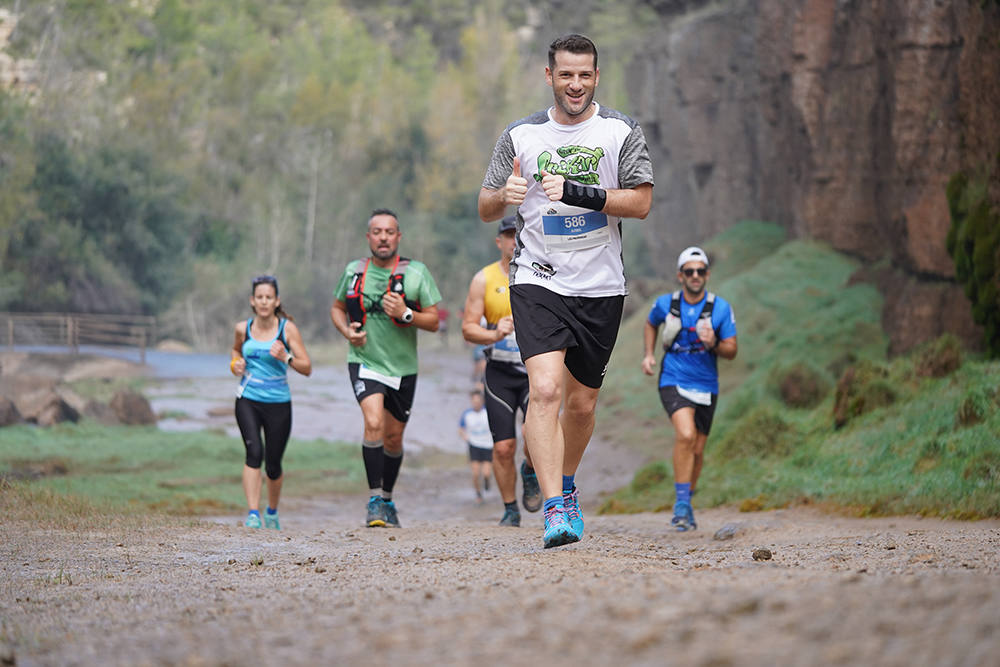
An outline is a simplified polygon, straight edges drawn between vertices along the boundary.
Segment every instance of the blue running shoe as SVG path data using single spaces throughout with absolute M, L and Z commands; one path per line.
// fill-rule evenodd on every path
M 572 543 L 579 541 L 579 538 L 573 530 L 566 517 L 564 510 L 560 507 L 554 507 L 544 512 L 545 525 L 544 540 L 544 548 L 548 548 L 560 546 Z
M 573 492 L 567 494 L 563 493 L 564 509 L 566 516 L 578 540 L 582 538 L 584 531 L 584 522 L 582 512 L 579 506 L 578 498 L 579 490 L 574 486 Z
M 259 529 L 262 527 L 261 519 L 259 514 L 249 513 L 248 514 L 243 525 L 248 528 Z
M 679 502 L 674 504 L 674 515 L 671 521 L 671 525 L 675 527 L 678 532 L 684 532 L 690 530 L 695 530 L 697 526 L 693 515 L 693 511 L 689 503 Z
M 527 461 L 523 461 L 520 470 L 523 490 L 522 497 L 522 504 L 526 511 L 531 512 L 538 512 L 542 505 L 542 497 L 537 475 L 534 471 L 527 472 Z
M 389 500 L 388 501 L 383 499 L 383 507 L 385 523 L 385 526 L 399 528 L 400 526 L 397 511 L 393 501 Z
M 277 511 L 272 514 L 265 512 L 264 517 L 264 523 L 265 527 L 269 529 L 280 530 L 280 524 L 279 517 Z
M 384 506 L 384 502 L 380 496 L 372 496 L 367 504 L 367 514 L 366 525 L 369 527 L 381 527 L 386 525 Z
M 499 523 L 500 526 L 519 527 L 520 525 L 521 517 L 520 512 L 516 509 L 506 508 L 502 518 Z

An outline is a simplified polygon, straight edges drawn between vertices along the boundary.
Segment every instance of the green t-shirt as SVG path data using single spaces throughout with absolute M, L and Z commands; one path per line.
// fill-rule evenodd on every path
M 366 313 L 364 328 L 367 333 L 366 343 L 362 346 L 349 345 L 348 362 L 359 363 L 379 373 L 390 376 L 404 376 L 416 374 L 418 370 L 417 351 L 417 326 L 399 326 L 381 310 L 381 296 L 386 293 L 393 266 L 382 268 L 369 261 L 363 289 L 363 302 Z M 441 294 L 426 266 L 419 261 L 411 260 L 403 277 L 403 287 L 407 301 L 416 301 L 421 308 L 436 305 L 441 299 Z M 355 273 L 364 270 L 365 259 L 352 261 L 348 264 L 335 290 L 335 300 L 346 302 L 347 289 Z

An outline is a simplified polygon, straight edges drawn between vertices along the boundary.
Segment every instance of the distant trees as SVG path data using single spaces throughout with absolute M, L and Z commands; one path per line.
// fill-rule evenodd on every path
M 542 76 L 548 34 L 540 35 L 538 9 L 498 1 L 430 0 L 403 4 L 332 0 L 162 0 L 151 2 L 38 0 L 22 5 L 7 53 L 38 60 L 38 88 L 27 98 L 0 93 L 0 308 L 140 312 L 162 316 L 161 331 L 204 346 L 224 344 L 232 320 L 245 312 L 249 277 L 263 272 L 279 274 L 284 298 L 309 334 L 329 333 L 329 295 L 345 262 L 365 253 L 364 222 L 371 208 L 387 205 L 399 211 L 404 229 L 402 251 L 429 263 L 448 302 L 458 305 L 473 272 L 493 257 L 492 230 L 477 221 L 476 198 L 487 159 L 504 124 L 551 101 Z M 573 19 L 600 18 L 600 2 Z M 602 18 L 600 25 L 618 29 L 621 23 Z

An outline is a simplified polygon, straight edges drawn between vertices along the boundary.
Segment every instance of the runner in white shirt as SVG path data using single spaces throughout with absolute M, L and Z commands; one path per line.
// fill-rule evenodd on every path
M 521 352 L 529 377 L 530 397 L 524 432 L 545 501 L 545 548 L 563 545 L 582 539 L 583 523 L 574 477 L 593 430 L 596 400 L 617 334 L 627 288 L 622 257 L 621 217 L 646 218 L 652 202 L 653 177 L 644 135 L 636 122 L 622 113 L 599 106 L 593 99 L 599 78 L 597 50 L 592 41 L 580 35 L 567 35 L 550 44 L 546 80 L 553 90 L 555 105 L 511 124 L 498 139 L 479 196 L 479 215 L 486 223 L 502 218 L 508 205 L 517 206 L 517 249 L 510 268 L 511 304 Z
M 493 439 L 482 394 L 477 390 L 472 390 L 470 394 L 471 407 L 463 412 L 459 421 L 459 435 L 468 444 L 470 466 L 473 480 L 473 486 L 478 504 L 483 502 L 483 492 L 489 489 L 489 480 L 492 475 L 493 445 Z

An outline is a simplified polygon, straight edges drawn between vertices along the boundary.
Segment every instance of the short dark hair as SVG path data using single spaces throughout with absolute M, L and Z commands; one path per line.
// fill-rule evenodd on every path
M 596 45 L 587 37 L 579 34 L 568 34 L 556 39 L 550 44 L 548 54 L 548 61 L 550 70 L 555 69 L 555 55 L 557 51 L 565 51 L 576 54 L 584 54 L 588 53 L 593 55 L 594 67 L 597 70 L 598 56 Z
M 369 220 L 374 217 L 378 215 L 388 215 L 394 217 L 398 221 L 399 219 L 396 213 L 390 209 L 386 208 L 376 208 L 370 213 Z

